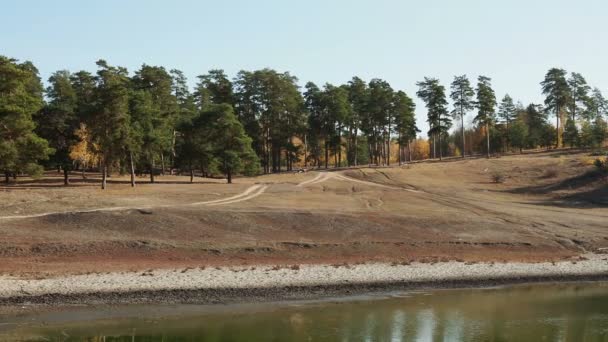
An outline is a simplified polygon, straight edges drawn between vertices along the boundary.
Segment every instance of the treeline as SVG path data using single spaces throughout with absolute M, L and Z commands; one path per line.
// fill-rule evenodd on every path
M 300 167 L 336 167 L 366 164 L 386 165 L 424 158 L 500 152 L 553 145 L 589 146 L 601 144 L 606 134 L 605 117 L 608 107 L 599 90 L 590 88 L 580 74 L 568 74 L 560 69 L 551 69 L 542 83 L 542 89 L 547 98 L 545 106 L 516 104 L 507 94 L 498 107 L 490 78 L 480 75 L 474 88 L 466 76 L 455 76 L 448 95 L 438 79 L 426 78 L 419 83 L 417 95 L 426 103 L 429 125 L 428 140 L 417 138 L 414 100 L 403 91 L 394 90 L 385 80 L 373 79 L 368 82 L 356 77 L 344 85 L 326 84 L 320 87 L 311 82 L 300 88 L 296 76 L 269 69 L 239 72 L 232 80 L 221 70 L 212 70 L 200 76 L 194 89 L 188 88 L 186 76 L 180 71 L 145 65 L 131 75 L 125 68 L 110 65 L 103 60 L 97 61 L 97 73 L 58 71 L 52 74 L 45 90 L 33 64 L 0 56 L 0 169 L 5 173 L 6 181 L 20 173 L 39 175 L 45 166 L 63 170 L 66 185 L 72 170 L 99 169 L 104 189 L 109 173 L 130 174 L 133 187 L 137 175 L 148 174 L 152 183 L 156 175 L 176 171 L 183 174 L 209 176 L 222 174 L 231 182 L 233 175 L 279 172 Z M 467 129 L 463 119 L 471 111 L 476 111 L 475 126 Z M 548 122 L 549 114 L 556 115 L 557 128 Z M 453 120 L 459 121 L 460 127 L 450 134 Z M 452 100 L 453 110 L 448 110 L 448 97 Z
M 419 88 L 418 95 L 426 104 L 428 112 L 429 132 L 432 158 L 440 158 L 445 154 L 452 156 L 463 156 L 483 151 L 488 157 L 493 153 L 507 152 L 514 149 L 520 151 L 525 148 L 556 147 L 568 146 L 573 147 L 600 147 L 608 136 L 606 117 L 608 113 L 608 102 L 598 88 L 591 88 L 583 76 L 577 73 L 568 74 L 565 70 L 554 68 L 549 70 L 541 84 L 542 93 L 545 97 L 544 105 L 516 103 L 507 93 L 498 104 L 489 76 L 479 76 L 475 88 L 465 75 L 455 77 L 451 84 L 449 96 L 453 104 L 453 110 L 449 112 L 446 90 L 437 79 L 427 78 L 418 84 Z M 475 113 L 474 122 L 475 126 L 467 129 L 464 122 L 465 116 L 471 112 Z M 450 134 L 453 119 L 459 121 L 459 127 Z M 555 126 L 549 122 L 550 116 L 554 116 L 556 121 Z

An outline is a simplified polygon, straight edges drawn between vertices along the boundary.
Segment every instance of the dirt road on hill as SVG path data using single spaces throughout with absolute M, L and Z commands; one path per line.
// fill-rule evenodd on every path
M 605 178 L 595 173 L 587 154 L 555 153 L 410 165 L 390 168 L 366 168 L 328 172 L 287 173 L 236 179 L 232 186 L 216 179 L 188 185 L 187 177 L 171 176 L 159 177 L 158 184 L 140 184 L 134 189 L 118 177 L 113 177 L 107 191 L 100 191 L 95 183 L 75 180 L 72 187 L 62 187 L 60 175 L 33 181 L 22 180 L 17 185 L 0 187 L 0 274 L 39 276 L 73 273 L 140 270 L 156 268 L 196 267 L 269 264 L 279 265 L 327 263 L 352 264 L 372 261 L 401 263 L 458 260 L 469 262 L 486 261 L 546 261 L 576 258 L 583 253 L 608 251 L 608 192 Z M 501 173 L 507 181 L 499 185 L 490 181 L 493 173 Z

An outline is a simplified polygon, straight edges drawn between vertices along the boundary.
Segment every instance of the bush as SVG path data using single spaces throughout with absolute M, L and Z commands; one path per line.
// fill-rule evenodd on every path
M 557 177 L 558 173 L 558 170 L 555 168 L 549 168 L 547 169 L 546 169 L 543 175 L 543 178 L 553 178 Z
M 599 158 L 594 161 L 594 165 L 602 172 L 604 173 L 608 173 L 608 158 L 602 159 Z
M 595 156 L 599 157 L 607 155 L 608 153 L 606 150 L 600 149 L 596 149 L 590 153 L 590 156 Z
M 504 183 L 504 182 L 506 178 L 503 173 L 498 172 L 494 172 L 491 176 L 492 181 L 495 183 Z

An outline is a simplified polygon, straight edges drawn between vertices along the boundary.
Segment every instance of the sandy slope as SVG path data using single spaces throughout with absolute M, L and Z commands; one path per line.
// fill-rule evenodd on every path
M 108 191 L 102 192 L 92 180 L 64 188 L 57 177 L 0 188 L 0 274 L 41 277 L 92 272 L 138 271 L 161 268 L 180 268 L 222 265 L 351 264 L 363 262 L 433 262 L 453 260 L 468 261 L 515 261 L 530 262 L 566 259 L 590 252 L 604 252 L 608 246 L 608 218 L 606 181 L 593 172 L 585 153 L 548 153 L 534 155 L 418 164 L 401 167 L 271 175 L 237 179 L 236 184 L 228 185 L 219 179 L 187 185 L 185 177 L 169 176 L 159 177 L 159 184 L 141 184 L 132 190 L 122 178 L 113 177 Z M 493 184 L 490 175 L 498 171 L 507 177 L 505 184 Z M 557 170 L 556 175 L 547 173 L 551 169 Z

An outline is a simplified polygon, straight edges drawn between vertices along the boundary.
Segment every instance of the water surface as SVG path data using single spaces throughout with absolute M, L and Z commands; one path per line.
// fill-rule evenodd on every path
M 446 290 L 392 294 L 381 297 L 363 297 L 317 302 L 298 302 L 267 304 L 199 306 L 195 305 L 106 307 L 70 309 L 50 313 L 4 318 L 0 319 L 0 340 L 65 341 L 340 341 L 566 341 L 608 341 L 608 283 L 581 283 L 554 285 L 530 285 L 491 289 Z

